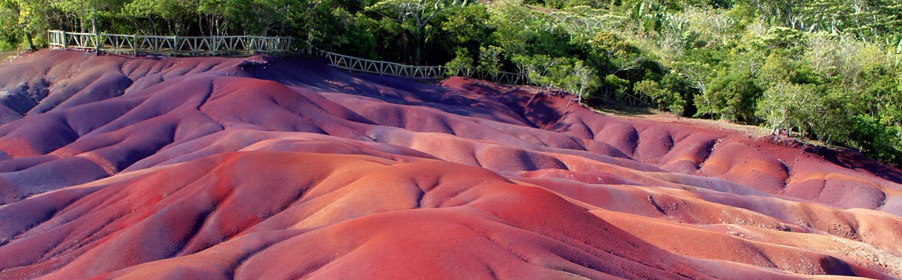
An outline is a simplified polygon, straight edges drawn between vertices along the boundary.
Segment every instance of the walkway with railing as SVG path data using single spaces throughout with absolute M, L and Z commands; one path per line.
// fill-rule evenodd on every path
M 146 35 L 124 35 L 118 34 L 71 32 L 52 30 L 49 33 L 49 45 L 52 47 L 101 51 L 105 52 L 136 55 L 140 53 L 194 56 L 207 56 L 264 53 L 297 52 L 323 57 L 331 66 L 352 71 L 417 79 L 441 79 L 450 76 L 445 66 L 418 66 L 382 61 L 366 59 L 320 50 L 311 46 L 297 48 L 293 44 L 301 41 L 288 37 L 240 36 L 168 36 Z M 523 74 L 508 72 L 500 72 L 495 75 L 489 75 L 487 78 L 496 83 L 507 84 L 525 84 L 529 82 Z
M 324 57 L 331 66 L 352 71 L 411 78 L 416 79 L 439 79 L 448 77 L 460 73 L 449 73 L 448 69 L 444 66 L 421 66 L 407 65 L 398 63 L 366 59 L 325 51 L 314 48 L 310 48 L 303 53 Z M 525 84 L 527 81 L 525 75 L 511 72 L 500 71 L 495 75 L 487 75 L 486 78 L 496 83 L 505 84 Z
M 312 54 L 321 56 L 325 58 L 331 66 L 351 71 L 371 73 L 376 74 L 411 78 L 418 79 L 438 79 L 446 77 L 446 68 L 443 66 L 418 66 L 408 65 L 391 62 L 372 60 L 366 59 L 330 52 L 315 50 Z
M 56 47 L 93 50 L 116 53 L 128 53 L 132 54 L 143 53 L 198 56 L 209 55 L 220 55 L 261 52 L 266 53 L 283 52 L 292 51 L 292 37 L 234 36 L 167 36 L 145 35 L 129 35 L 98 33 L 85 33 L 50 30 L 49 35 L 49 46 Z

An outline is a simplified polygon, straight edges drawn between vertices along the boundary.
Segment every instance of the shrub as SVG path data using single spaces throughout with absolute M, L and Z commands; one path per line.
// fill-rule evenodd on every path
M 675 92 L 669 89 L 662 88 L 660 84 L 653 80 L 643 80 L 633 85 L 633 91 L 639 94 L 647 96 L 650 98 L 658 109 L 665 109 L 677 115 L 681 115 L 685 112 L 686 100 L 682 98 L 679 92 Z
M 746 69 L 736 69 L 732 68 L 721 73 L 711 81 L 707 94 L 712 96 L 707 99 L 712 101 L 706 109 L 710 113 L 717 115 L 725 119 L 747 123 L 757 123 L 758 120 L 755 115 L 755 105 L 763 90 L 753 82 L 754 78 L 752 74 Z
M 456 51 L 456 57 L 452 60 L 445 64 L 447 75 L 457 75 L 469 77 L 472 77 L 475 71 L 473 58 L 469 55 L 468 51 L 464 48 L 458 48 Z
M 898 166 L 902 166 L 902 131 L 898 125 L 885 125 L 876 117 L 865 115 L 856 115 L 852 123 L 850 137 L 849 146 L 857 148 L 864 154 L 874 159 L 894 164 Z

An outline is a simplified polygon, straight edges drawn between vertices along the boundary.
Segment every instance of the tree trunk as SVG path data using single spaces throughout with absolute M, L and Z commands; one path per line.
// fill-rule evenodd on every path
M 26 40 L 27 42 L 31 51 L 36 51 L 37 49 L 35 46 L 33 42 L 32 36 L 29 31 L 28 33 L 27 31 L 25 32 Z
M 421 43 L 421 40 L 418 38 L 416 41 L 415 45 L 415 49 L 414 64 L 415 65 L 419 66 L 421 63 L 421 51 L 422 47 L 420 43 Z

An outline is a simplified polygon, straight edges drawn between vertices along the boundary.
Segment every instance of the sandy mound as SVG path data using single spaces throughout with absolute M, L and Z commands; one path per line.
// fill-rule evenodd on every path
M 595 113 L 563 98 L 456 77 L 437 85 L 334 70 L 317 61 L 285 58 L 188 58 L 97 56 L 77 51 L 40 51 L 0 66 L 0 258 L 0 279 L 50 278 L 227 279 L 463 278 L 468 279 L 630 278 L 635 279 L 772 279 L 835 275 L 895 279 L 902 276 L 902 172 L 850 153 L 794 146 L 740 132 L 685 123 L 625 118 Z

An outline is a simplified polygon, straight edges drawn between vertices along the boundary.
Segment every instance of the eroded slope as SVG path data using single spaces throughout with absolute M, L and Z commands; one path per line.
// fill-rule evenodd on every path
M 340 72 L 313 60 L 263 57 L 241 58 L 133 58 L 68 51 L 40 51 L 0 67 L 2 125 L 0 133 L 0 278 L 163 278 L 167 279 L 406 278 L 625 278 L 758 279 L 797 278 L 809 275 L 844 275 L 890 279 L 902 276 L 902 207 L 899 172 L 854 154 L 782 144 L 733 131 L 695 126 L 689 123 L 648 121 L 597 114 L 566 99 L 454 77 L 438 86 L 400 79 Z

